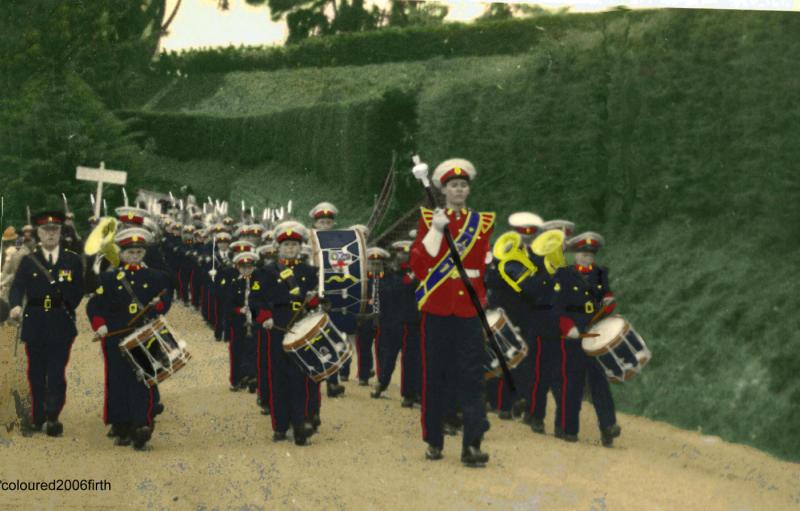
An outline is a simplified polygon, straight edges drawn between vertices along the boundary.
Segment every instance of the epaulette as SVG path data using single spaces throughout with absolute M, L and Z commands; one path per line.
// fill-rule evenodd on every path
M 496 217 L 496 213 L 492 212 L 481 212 L 480 227 L 480 232 L 484 233 L 493 227 Z
M 430 228 L 432 224 L 432 220 L 434 212 L 434 211 L 428 208 L 422 207 L 420 209 L 422 218 L 427 228 Z

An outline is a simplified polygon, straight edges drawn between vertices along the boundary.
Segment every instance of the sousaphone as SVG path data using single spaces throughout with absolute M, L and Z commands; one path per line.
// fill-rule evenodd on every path
M 118 220 L 112 217 L 105 217 L 100 220 L 87 239 L 84 246 L 84 253 L 89 256 L 96 256 L 93 268 L 96 274 L 100 273 L 101 254 L 114 267 L 118 267 L 120 262 L 119 253 L 119 248 L 114 242 L 114 238 L 117 230 Z

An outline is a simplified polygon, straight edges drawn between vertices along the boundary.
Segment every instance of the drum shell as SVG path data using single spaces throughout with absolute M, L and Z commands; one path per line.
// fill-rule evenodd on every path
M 352 355 L 352 351 L 348 345 L 346 337 L 340 332 L 327 314 L 319 313 L 319 319 L 314 321 L 312 327 L 302 334 L 283 338 L 282 345 L 284 351 L 310 379 L 316 382 L 320 382 L 337 372 Z M 338 343 L 344 350 L 338 350 L 334 343 Z
M 364 312 L 367 299 L 367 288 L 366 241 L 361 230 L 343 230 L 313 231 L 312 244 L 316 266 L 323 269 L 324 274 L 321 279 L 323 283 L 324 295 L 331 305 L 329 315 L 339 331 L 349 334 L 355 334 L 357 327 L 356 315 Z

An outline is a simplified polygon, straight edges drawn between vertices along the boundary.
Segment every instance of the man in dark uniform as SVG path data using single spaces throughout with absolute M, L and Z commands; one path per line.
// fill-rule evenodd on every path
M 314 206 L 309 212 L 309 216 L 313 222 L 312 226 L 314 230 L 321 231 L 330 230 L 334 228 L 335 224 L 335 218 L 338 213 L 336 206 L 329 202 L 321 202 Z M 339 384 L 339 374 L 335 373 L 326 380 L 327 394 L 328 397 L 335 398 L 343 395 L 345 391 L 345 387 Z M 348 340 L 352 342 L 354 332 L 344 332 L 348 334 Z M 331 315 L 336 323 L 335 313 Z
M 185 305 L 188 305 L 190 296 L 190 285 L 193 272 L 193 254 L 195 250 L 194 243 L 194 231 L 195 229 L 193 225 L 183 225 L 181 229 L 181 239 L 182 243 L 177 247 L 176 256 L 177 269 L 178 297 Z
M 604 240 L 601 235 L 593 232 L 585 232 L 567 241 L 567 249 L 574 253 L 575 261 L 575 269 L 586 279 L 596 302 L 602 306 L 604 316 L 612 313 L 616 306 L 615 300 L 608 281 L 608 268 L 595 265 L 595 258 L 597 253 L 604 245 Z M 595 409 L 601 434 L 602 446 L 613 447 L 613 439 L 621 435 L 621 430 L 616 420 L 615 407 L 608 379 L 600 365 L 594 357 L 586 356 L 586 372 L 593 405 Z
M 103 421 L 112 426 L 108 436 L 116 437 L 115 444 L 124 446 L 132 443 L 137 450 L 143 450 L 152 435 L 157 398 L 155 386 L 148 387 L 138 379 L 131 365 L 119 348 L 120 342 L 129 334 L 145 324 L 157 314 L 166 314 L 170 307 L 172 298 L 169 278 L 164 272 L 150 268 L 144 262 L 146 249 L 152 240 L 151 232 L 139 227 L 132 227 L 116 233 L 115 242 L 120 248 L 121 267 L 100 274 L 100 284 L 87 304 L 86 313 L 97 336 L 101 338 L 106 374 Z M 148 306 L 151 310 L 141 316 L 140 312 Z M 136 315 L 140 316 L 133 324 L 129 324 Z
M 602 304 L 588 280 L 579 268 L 574 265 L 561 268 L 555 273 L 555 307 L 558 314 L 561 334 L 562 368 L 562 384 L 560 430 L 556 433 L 567 441 L 574 442 L 578 440 L 580 409 L 587 377 L 587 363 L 590 362 L 582 349 L 581 335 L 587 332 L 596 320 Z M 609 312 L 610 306 L 603 309 L 603 313 Z
M 212 268 L 209 272 L 209 280 L 210 292 L 212 325 L 214 329 L 214 336 L 217 341 L 222 341 L 225 330 L 224 309 L 223 305 L 224 287 L 223 280 L 227 271 L 231 268 L 232 262 L 229 253 L 231 238 L 230 234 L 226 231 L 221 231 L 215 235 L 215 240 L 216 250 L 215 250 Z
M 36 215 L 33 219 L 41 245 L 22 259 L 9 293 L 10 317 L 16 321 L 22 321 L 21 339 L 24 343 L 28 362 L 28 377 L 32 398 L 31 423 L 34 430 L 41 431 L 46 420 L 45 432 L 51 436 L 60 436 L 64 429 L 58 419 L 66 398 L 66 382 L 65 373 L 72 345 L 77 334 L 74 309 L 79 305 L 84 293 L 82 274 L 83 270 L 80 256 L 59 246 L 64 214 L 59 211 L 49 211 Z
M 466 273 L 482 304 L 486 303 L 484 276 L 490 248 L 489 242 L 496 215 L 468 210 L 466 204 L 471 182 L 477 174 L 473 165 L 464 159 L 451 159 L 440 164 L 434 171 L 432 181 L 445 195 L 446 209 L 429 210 L 423 208 L 416 239 L 411 250 L 411 267 L 420 283 L 416 292 L 418 306 L 422 312 L 421 321 L 422 368 L 423 374 L 422 397 L 422 419 L 423 439 L 428 443 L 427 458 L 432 460 L 441 459 L 444 441 L 442 423 L 446 411 L 448 388 L 453 388 L 463 414 L 464 427 L 461 459 L 464 464 L 471 466 L 485 464 L 489 455 L 480 450 L 483 435 L 489 428 L 484 401 L 484 367 L 486 355 L 482 326 L 464 283 L 460 280 L 444 238 L 444 229 L 448 229 L 460 251 Z M 414 170 L 415 175 L 427 174 L 427 166 L 419 163 Z
M 235 243 L 235 254 L 232 261 L 237 273 L 226 284 L 225 315 L 229 329 L 230 390 L 235 391 L 246 388 L 252 393 L 256 392 L 258 384 L 257 377 L 257 347 L 259 334 L 258 323 L 255 319 L 257 315 L 258 298 L 263 292 L 263 282 L 254 272 L 258 257 L 251 242 L 241 241 Z
M 306 407 L 308 378 L 283 349 L 284 334 L 290 322 L 305 309 L 310 310 L 320 305 L 316 296 L 317 274 L 315 269 L 299 260 L 300 249 L 307 236 L 305 229 L 291 222 L 283 222 L 276 227 L 274 237 L 278 245 L 278 262 L 259 271 L 258 278 L 264 282 L 266 289 L 264 296 L 268 313 L 260 313 L 257 319 L 267 332 L 267 346 L 269 389 L 269 404 L 273 430 L 273 441 L 285 440 L 288 429 L 292 427 L 295 445 L 304 445 L 314 430 L 306 421 L 307 412 Z

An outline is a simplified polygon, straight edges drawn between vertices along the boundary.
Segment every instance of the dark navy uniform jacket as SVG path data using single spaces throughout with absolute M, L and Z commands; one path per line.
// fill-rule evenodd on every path
M 592 319 L 598 312 L 600 305 L 600 300 L 591 285 L 585 274 L 581 273 L 574 265 L 558 269 L 555 275 L 554 296 L 554 304 L 559 317 L 561 334 L 565 335 L 575 325 L 580 332 L 586 332 Z
M 266 283 L 267 289 L 265 293 L 266 306 L 271 312 L 276 326 L 284 327 L 290 322 L 296 311 L 300 309 L 306 297 L 307 292 L 317 290 L 318 280 L 318 270 L 303 262 L 299 262 L 291 266 L 284 265 L 280 261 L 256 271 L 262 282 Z M 296 285 L 299 289 L 296 294 L 291 293 L 287 281 L 286 269 L 290 269 Z
M 155 296 L 166 288 L 167 292 L 161 295 L 160 303 L 152 308 L 153 314 L 166 314 L 170 307 L 172 298 L 170 284 L 168 276 L 162 272 L 145 266 L 126 265 L 122 267 L 104 272 L 100 276 L 100 284 L 87 304 L 86 312 L 95 330 L 105 324 L 110 333 L 128 327 L 128 322 L 141 311 L 121 282 L 121 278 L 125 277 L 141 306 L 146 307 Z M 146 323 L 146 318 L 142 318 L 136 325 L 130 325 L 137 328 Z M 129 335 L 129 331 L 119 336 Z
M 27 304 L 23 312 L 21 339 L 28 343 L 44 342 L 48 335 L 74 338 L 77 334 L 74 318 L 76 308 L 79 304 L 84 293 L 83 276 L 83 268 L 80 256 L 70 250 L 60 247 L 55 265 L 51 267 L 38 246 L 33 253 L 24 257 L 21 262 L 10 290 L 9 299 L 9 307 L 22 306 L 23 297 L 27 297 Z M 51 286 L 50 279 L 32 262 L 34 257 L 48 270 L 55 281 Z

